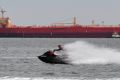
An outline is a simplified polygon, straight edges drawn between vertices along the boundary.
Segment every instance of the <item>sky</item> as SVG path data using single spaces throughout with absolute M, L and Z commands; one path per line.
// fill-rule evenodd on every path
M 68 22 L 72 22 L 72 18 L 75 16 L 77 19 L 77 23 L 79 24 L 86 25 L 91 24 L 91 21 L 94 20 L 96 24 L 101 24 L 101 23 L 103 20 L 105 24 L 110 25 L 116 25 L 120 24 L 120 0 L 0 0 L 0 7 L 1 7 L 7 11 L 5 14 L 5 16 L 9 16 L 13 24 L 20 25 L 50 25 L 54 23 L 58 23 L 63 22 L 67 23 Z

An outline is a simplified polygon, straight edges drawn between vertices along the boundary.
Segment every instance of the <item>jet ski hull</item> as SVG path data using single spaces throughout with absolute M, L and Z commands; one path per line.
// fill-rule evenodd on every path
M 68 62 L 61 58 L 57 56 L 53 57 L 50 57 L 42 55 L 37 57 L 39 58 L 38 59 L 46 63 L 55 64 L 70 64 Z

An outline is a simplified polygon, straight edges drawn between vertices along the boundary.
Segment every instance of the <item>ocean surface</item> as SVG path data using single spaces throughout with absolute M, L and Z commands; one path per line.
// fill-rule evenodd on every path
M 119 60 L 120 48 L 120 39 L 118 38 L 0 38 L 0 80 L 45 80 L 51 80 L 49 79 L 56 80 L 65 80 L 63 79 L 69 80 L 73 80 L 71 79 L 78 80 L 120 80 L 120 64 Z M 70 49 L 75 48 L 74 50 L 72 55 L 78 56 L 81 55 L 83 55 L 80 57 L 80 61 L 78 61 L 78 64 L 69 65 L 57 64 L 47 64 L 37 59 L 37 55 L 38 56 L 42 54 L 46 51 L 48 50 L 52 50 L 56 48 L 58 44 L 69 46 L 73 45 L 72 46 Z M 79 54 L 77 53 L 73 53 L 76 51 L 75 49 L 79 50 Z M 104 60 L 103 64 L 101 61 L 101 60 Z M 76 57 L 72 56 L 75 57 L 72 59 L 76 59 Z M 81 49 L 82 51 L 82 53 L 80 53 Z M 100 60 L 96 60 L 99 58 Z M 80 44 L 80 48 L 79 46 Z M 92 54 L 92 58 L 91 56 Z

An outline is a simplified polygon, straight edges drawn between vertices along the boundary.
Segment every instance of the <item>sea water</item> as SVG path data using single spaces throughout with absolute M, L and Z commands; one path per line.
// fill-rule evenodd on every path
M 120 58 L 119 60 L 120 54 L 120 39 L 118 38 L 0 38 L 0 80 L 45 80 L 57 80 L 84 80 L 119 80 L 120 78 Z M 65 49 L 66 55 L 67 53 L 69 57 L 73 64 L 72 65 L 68 65 L 54 64 L 56 65 L 51 64 L 47 64 L 37 59 L 37 55 L 38 56 L 42 54 L 48 50 L 52 50 L 56 48 L 59 44 L 63 45 Z

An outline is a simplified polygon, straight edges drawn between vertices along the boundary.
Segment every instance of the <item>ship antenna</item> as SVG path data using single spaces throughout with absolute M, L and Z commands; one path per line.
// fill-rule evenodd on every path
M 2 9 L 0 10 L 2 11 L 0 11 L 2 15 L 2 18 L 4 18 L 4 14 L 6 11 Z

